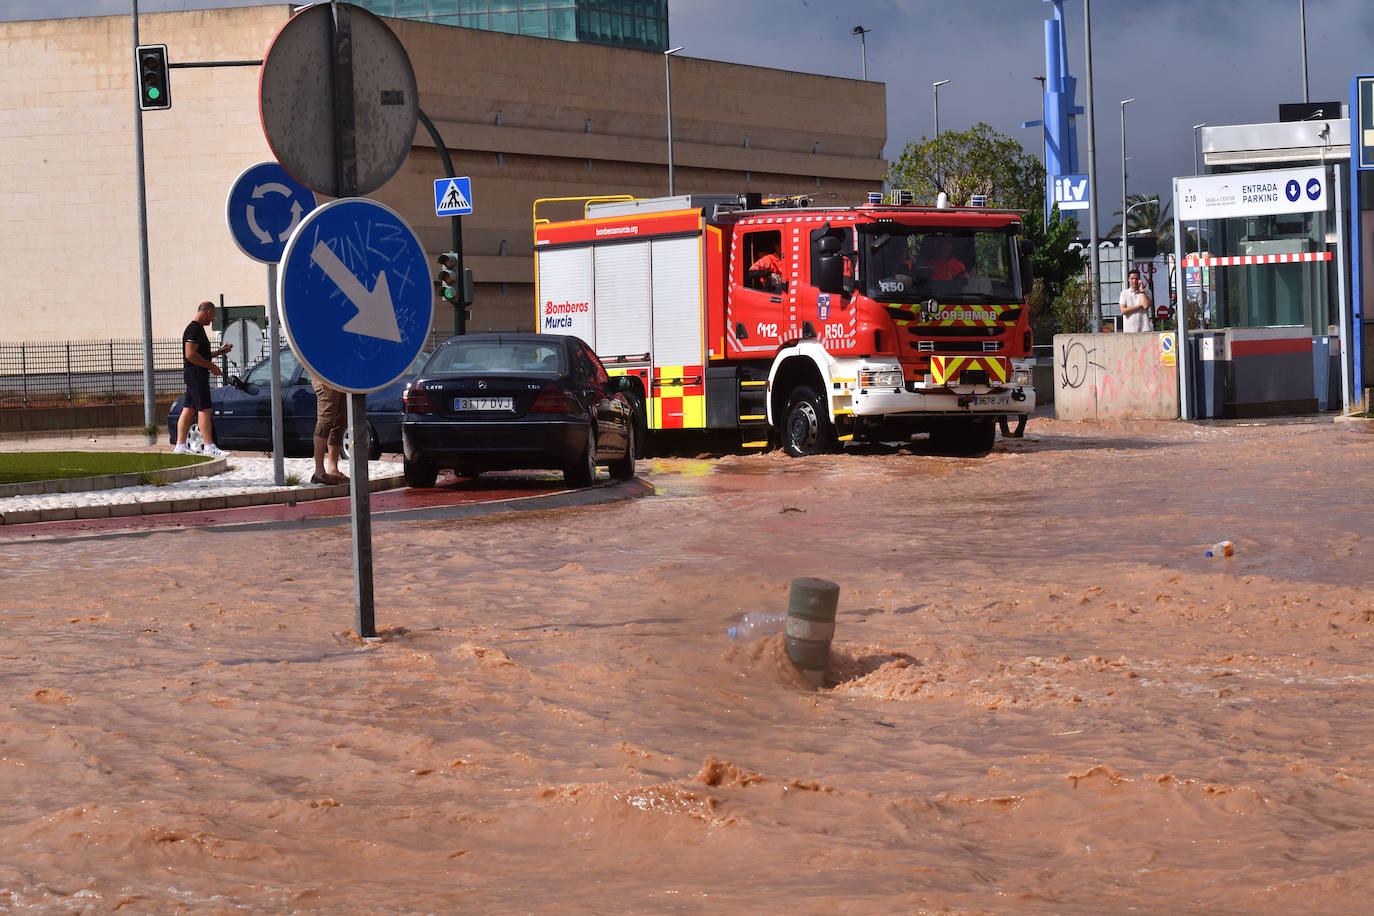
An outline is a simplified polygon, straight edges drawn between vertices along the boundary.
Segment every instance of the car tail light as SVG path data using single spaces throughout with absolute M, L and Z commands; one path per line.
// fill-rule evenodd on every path
M 423 388 L 419 381 L 415 381 L 406 389 L 403 396 L 405 414 L 433 414 L 437 412 L 428 392 Z
M 581 412 L 577 403 L 562 386 L 554 382 L 549 382 L 543 388 L 530 409 L 530 413 L 553 413 L 576 414 Z

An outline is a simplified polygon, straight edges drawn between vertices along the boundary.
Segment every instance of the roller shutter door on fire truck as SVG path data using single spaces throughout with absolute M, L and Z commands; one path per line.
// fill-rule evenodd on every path
M 597 245 L 594 250 L 594 284 L 597 339 L 592 345 L 603 361 L 613 361 L 620 357 L 647 354 L 650 348 L 650 311 L 647 306 L 650 301 L 650 241 Z
M 706 424 L 704 373 L 705 369 L 702 295 L 701 236 L 686 238 L 662 239 L 652 241 L 653 337 L 653 361 L 652 428 L 704 428 Z
M 543 333 L 567 334 L 579 337 L 597 349 L 595 315 L 591 307 L 593 290 L 592 275 L 592 253 L 590 248 L 567 248 L 537 251 L 538 289 L 538 332 Z

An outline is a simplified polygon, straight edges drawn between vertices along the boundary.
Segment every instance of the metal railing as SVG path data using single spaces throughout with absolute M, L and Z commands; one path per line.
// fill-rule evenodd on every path
M 47 408 L 141 402 L 144 394 L 142 341 L 135 339 L 21 343 L 0 343 L 0 409 Z M 182 345 L 179 339 L 153 340 L 155 395 L 177 396 L 184 391 Z
M 139 403 L 143 400 L 143 344 L 139 339 L 113 340 L 0 343 L 0 410 Z M 154 396 L 175 398 L 185 392 L 181 339 L 154 339 Z M 424 349 L 431 350 L 452 334 L 431 329 Z M 246 368 L 219 362 L 228 371 L 246 372 Z M 211 387 L 225 383 L 220 378 L 212 376 Z

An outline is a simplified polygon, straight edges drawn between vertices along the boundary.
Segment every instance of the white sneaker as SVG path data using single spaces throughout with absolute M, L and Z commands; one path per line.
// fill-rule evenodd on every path
M 215 458 L 226 458 L 230 456 L 229 452 L 221 450 L 218 446 L 212 443 L 205 444 L 202 454 Z
M 188 443 L 180 443 L 175 446 L 173 452 L 176 454 L 193 454 L 192 450 Z

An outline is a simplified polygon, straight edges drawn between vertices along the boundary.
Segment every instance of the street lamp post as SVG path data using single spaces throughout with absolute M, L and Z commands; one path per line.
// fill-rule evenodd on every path
M 1089 188 L 1090 265 L 1089 288 L 1093 326 L 1091 333 L 1102 333 L 1102 317 L 1100 287 L 1100 268 L 1098 212 L 1098 188 L 1096 168 L 1095 115 L 1095 99 L 1093 85 L 1093 69 L 1091 16 L 1089 0 L 1083 0 L 1084 28 L 1084 45 L 1086 88 L 1085 112 L 1086 116 Z
M 1306 28 L 1305 5 L 1305 0 L 1300 0 L 1299 4 L 1300 12 L 1300 28 L 1302 47 L 1303 102 L 1309 102 L 1308 69 Z
M 1206 122 L 1193 125 L 1194 139 L 1195 167 L 1195 178 L 1200 174 L 1200 162 L 1199 155 L 1198 132 L 1200 128 L 1207 126 Z M 1197 252 L 1200 256 L 1201 251 L 1200 226 L 1200 220 L 1195 220 L 1195 243 L 1197 247 Z
M 673 196 L 675 192 L 674 175 L 673 136 L 671 101 L 670 55 L 683 50 L 682 45 L 664 51 L 665 67 L 665 83 L 667 126 L 667 154 L 668 176 L 668 190 L 669 196 Z
M 866 49 L 866 34 L 872 30 L 864 28 L 860 25 L 856 25 L 852 30 L 851 34 L 859 36 L 861 41 L 861 53 L 862 75 L 863 80 L 867 82 Z
M 1042 166 L 1045 172 L 1044 183 L 1045 196 L 1044 207 L 1044 229 L 1048 231 L 1048 219 L 1051 208 L 1051 192 L 1049 178 L 1049 170 L 1047 152 L 1048 128 L 1046 95 L 1047 91 L 1047 76 L 1037 76 L 1032 78 L 1040 83 L 1041 90 L 1042 112 L 1041 126 L 1042 130 Z
M 1126 105 L 1133 102 L 1135 98 L 1121 100 L 1121 154 L 1123 203 L 1122 210 L 1122 237 L 1121 270 L 1120 280 L 1124 291 L 1127 278 L 1128 264 L 1127 215 L 1128 217 L 1126 130 Z
M 939 132 L 939 119 L 938 88 L 943 85 L 948 84 L 952 80 L 946 79 L 933 82 L 934 108 L 934 135 L 938 140 Z

